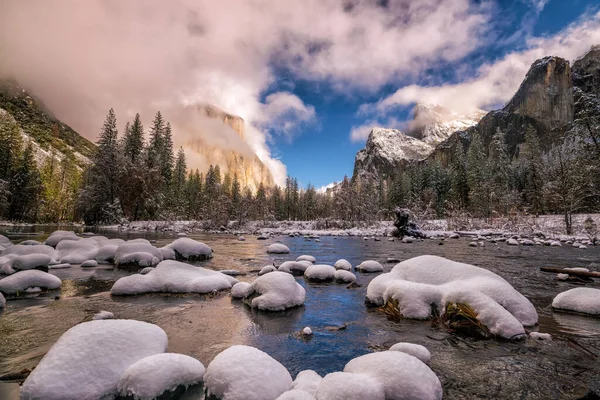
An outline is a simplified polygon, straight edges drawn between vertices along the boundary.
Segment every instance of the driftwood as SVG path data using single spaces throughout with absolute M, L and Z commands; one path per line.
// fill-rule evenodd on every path
M 571 270 L 562 268 L 546 267 L 540 267 L 540 270 L 544 272 L 559 273 L 567 274 L 569 275 L 581 277 L 591 277 L 600 278 L 600 272 L 593 272 L 585 271 Z

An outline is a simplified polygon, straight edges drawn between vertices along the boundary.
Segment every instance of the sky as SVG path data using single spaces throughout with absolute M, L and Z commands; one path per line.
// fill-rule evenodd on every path
M 538 58 L 553 54 L 572 61 L 600 42 L 600 6 L 593 0 L 307 0 L 299 1 L 261 0 L 170 0 L 85 0 L 0 0 L 0 78 L 12 78 L 41 99 L 56 116 L 90 139 L 95 140 L 108 108 L 113 107 L 120 122 L 140 112 L 147 127 L 157 108 L 178 116 L 185 107 L 208 103 L 245 118 L 246 130 L 244 141 L 227 129 L 212 128 L 205 141 L 243 152 L 254 151 L 269 168 L 279 184 L 284 181 L 286 174 L 297 178 L 302 187 L 311 184 L 318 188 L 352 175 L 355 153 L 364 147 L 370 129 L 375 126 L 405 129 L 416 102 L 436 103 L 460 112 L 478 108 L 489 110 L 501 107 L 514 94 L 530 66 Z M 174 132 L 176 145 L 199 133 L 186 127 L 207 125 L 206 121 L 193 119 Z

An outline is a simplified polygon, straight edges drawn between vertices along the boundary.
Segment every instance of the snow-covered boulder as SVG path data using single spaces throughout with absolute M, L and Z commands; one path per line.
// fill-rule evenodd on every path
M 336 269 L 340 269 L 350 271 L 352 270 L 352 265 L 345 259 L 340 259 L 334 264 L 334 268 Z
M 106 311 L 101 311 L 97 313 L 92 317 L 92 320 L 99 320 L 110 319 L 114 319 L 114 315 L 112 312 Z
M 61 263 L 80 264 L 85 261 L 95 259 L 98 252 L 98 242 L 90 238 L 86 238 L 75 241 L 73 240 L 63 240 L 56 245 L 56 249 L 59 255 L 59 260 Z
M 156 268 L 144 275 L 136 274 L 124 277 L 117 280 L 111 289 L 111 294 L 116 295 L 133 295 L 147 293 L 207 293 L 231 288 L 233 284 L 239 282 L 234 278 L 216 271 L 194 266 L 176 261 L 168 260 L 160 263 Z
M 267 253 L 278 254 L 286 254 L 290 252 L 289 248 L 285 245 L 281 243 L 274 243 L 270 245 L 269 245 L 267 249 Z
M 28 239 L 30 240 L 25 240 L 19 243 L 21 245 L 27 245 L 31 246 L 34 245 L 39 245 L 43 244 L 43 243 L 36 240 Z
M 131 320 L 98 320 L 79 324 L 69 330 L 62 335 L 27 378 L 21 389 L 20 396 L 21 400 L 59 400 L 76 399 L 80 400 L 114 398 L 118 393 L 117 386 L 124 372 L 133 364 L 146 357 L 167 351 L 167 334 L 158 326 L 144 322 Z
M 306 392 L 301 390 L 294 389 L 285 392 L 279 396 L 276 400 L 315 400 L 315 397 L 310 394 Z
M 409 399 L 441 399 L 443 391 L 439 379 L 429 367 L 417 358 L 399 351 L 385 351 L 363 355 L 353 359 L 347 363 L 344 369 L 345 373 L 365 374 L 377 380 L 384 388 L 386 400 Z
M 7 248 L 13 245 L 11 241 L 5 236 L 4 235 L 0 235 L 0 246 Z
M 52 258 L 48 254 L 35 253 L 33 254 L 22 255 L 15 257 L 12 261 L 12 268 L 16 270 L 26 270 L 39 268 L 43 269 L 47 269 L 49 264 L 52 262 Z
M 311 281 L 329 281 L 335 278 L 336 269 L 328 265 L 318 264 L 316 265 L 312 265 L 305 270 L 304 275 L 305 278 Z
M 478 242 L 474 241 L 473 241 L 469 243 L 469 246 L 472 247 L 478 247 Z
M 208 366 L 203 380 L 208 393 L 224 400 L 274 400 L 282 394 L 290 389 L 292 384 L 291 376 L 285 367 L 267 354 L 253 347 L 238 345 L 229 348 L 218 354 Z M 290 277 L 289 274 L 280 273 Z
M 558 309 L 594 315 L 600 315 L 600 289 L 581 287 L 568 290 L 557 295 L 552 302 L 552 307 Z
M 0 258 L 7 257 L 13 257 L 34 254 L 43 254 L 47 255 L 51 257 L 52 261 L 58 261 L 58 252 L 53 248 L 49 246 L 45 245 L 32 246 L 22 245 L 13 245 L 8 247 L 0 252 Z
M 98 248 L 97 253 L 95 258 L 98 262 L 103 263 L 112 263 L 115 258 L 116 252 L 120 244 L 112 243 L 107 243 Z
M 243 236 L 239 236 L 238 239 L 238 241 L 244 241 L 247 239 Z
M 305 260 L 304 262 L 300 261 L 284 261 L 278 268 L 279 271 L 299 275 L 303 275 L 307 268 L 313 264 Z
M 542 341 L 550 341 L 552 340 L 552 336 L 550 334 L 546 333 L 535 332 L 531 332 L 529 335 L 531 339 Z
M 412 243 L 416 240 L 413 237 L 409 236 L 404 236 L 401 241 L 403 243 Z
M 117 267 L 133 267 L 135 268 L 153 266 L 162 260 L 162 252 L 157 248 L 148 243 L 128 241 L 117 248 L 114 258 L 114 262 Z
M 250 284 L 247 282 L 239 282 L 234 285 L 233 286 L 231 290 L 231 296 L 234 298 L 240 299 L 246 297 L 247 294 L 250 289 Z
M 309 261 L 309 262 L 314 264 L 316 262 L 316 258 L 310 255 L 302 255 L 298 257 L 297 257 L 296 261 Z
M 351 272 L 346 270 L 340 269 L 335 271 L 334 278 L 337 282 L 350 283 L 356 281 L 356 276 Z
M 399 351 L 413 356 L 417 358 L 426 364 L 430 362 L 431 358 L 431 354 L 427 348 L 421 345 L 411 343 L 403 342 L 399 342 L 390 347 L 389 351 Z
M 167 245 L 158 249 L 162 252 L 163 260 L 176 260 L 177 258 L 177 254 L 176 256 L 175 250 Z
M 555 240 L 550 242 L 550 246 L 555 247 L 561 247 L 562 245 L 560 241 Z
M 60 279 L 57 277 L 48 273 L 38 270 L 33 269 L 24 271 L 17 272 L 1 280 L 0 281 L 0 292 L 7 294 L 13 294 L 27 290 L 29 288 L 38 288 L 52 290 L 60 288 L 62 283 Z
M 371 273 L 372 272 L 381 272 L 383 271 L 383 267 L 379 262 L 372 260 L 367 260 L 356 266 L 356 270 L 363 272 Z
M 60 242 L 64 240 L 77 241 L 81 239 L 72 231 L 57 230 L 52 233 L 46 240 L 44 244 L 52 247 L 56 247 Z
M 144 268 L 139 272 L 141 275 L 145 275 L 150 272 L 155 268 L 153 267 L 146 267 Z
M 266 265 L 268 266 L 264 266 L 259 272 L 258 275 L 261 276 L 271 272 L 277 271 L 277 269 L 275 266 L 271 265 Z
M 386 400 L 386 394 L 383 384 L 377 379 L 369 375 L 361 373 L 339 372 L 335 372 L 329 374 L 324 377 L 319 386 L 317 392 L 317 399 L 322 400 L 362 400 L 366 399 L 373 400 Z
M 520 243 L 521 245 L 526 246 L 534 246 L 535 244 L 535 242 L 529 239 L 523 239 Z
M 523 326 L 532 326 L 537 323 L 538 317 L 534 306 L 501 277 L 488 270 L 470 265 L 456 262 L 441 257 L 425 255 L 413 258 L 402 262 L 395 266 L 390 273 L 382 274 L 371 281 L 367 289 L 367 301 L 381 306 L 391 300 L 398 302 L 398 309 L 405 318 L 426 319 L 432 315 L 432 303 L 439 310 L 445 310 L 448 304 L 465 304 L 470 306 L 477 315 L 477 319 L 495 335 L 511 338 L 526 334 Z
M 507 244 L 513 246 L 519 246 L 519 242 L 515 239 L 514 238 L 510 238 L 507 240 Z
M 171 392 L 181 386 L 187 387 L 201 382 L 205 373 L 205 368 L 201 362 L 196 359 L 183 354 L 167 353 L 162 353 L 149 356 L 140 360 L 128 367 L 118 382 L 117 389 L 120 395 L 124 397 L 129 396 L 137 400 L 153 400 L 164 394 Z
M 210 247 L 203 243 L 189 238 L 183 237 L 176 240 L 167 246 L 173 249 L 176 255 L 176 259 L 195 261 L 204 261 L 212 258 L 212 251 Z
M 305 391 L 315 397 L 317 396 L 317 391 L 320 384 L 323 378 L 319 374 L 312 370 L 304 370 L 299 372 L 292 384 L 292 389 Z
M 82 262 L 80 266 L 83 268 L 91 268 L 96 267 L 98 266 L 98 262 L 95 260 L 87 260 L 87 261 Z
M 275 271 L 259 277 L 255 281 L 251 283 L 246 293 L 245 298 L 253 308 L 258 308 L 259 310 L 276 311 L 282 311 L 286 309 L 302 305 L 304 303 L 306 293 L 304 288 L 296 282 L 293 276 L 287 273 Z
M 313 332 L 311 328 L 307 326 L 302 329 L 302 334 L 306 336 L 310 336 L 313 335 Z

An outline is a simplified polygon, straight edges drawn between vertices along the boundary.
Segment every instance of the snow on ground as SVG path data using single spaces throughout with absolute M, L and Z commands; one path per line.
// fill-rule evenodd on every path
M 558 309 L 583 313 L 593 315 L 600 315 L 600 289 L 581 287 L 577 287 L 558 294 L 554 299 L 552 303 L 552 307 Z
M 145 322 L 130 320 L 100 320 L 81 323 L 70 329 L 61 336 L 28 377 L 21 388 L 21 400 L 35 400 L 39 399 L 50 400 L 88 400 L 114 397 L 117 393 L 117 386 L 122 375 L 131 365 L 146 357 L 165 352 L 167 348 L 167 335 L 160 327 Z
M 328 374 L 324 377 L 319 386 L 317 392 L 317 399 L 322 400 L 362 400 L 366 399 L 375 400 L 385 400 L 386 398 L 384 387 L 379 380 L 369 375 L 360 373 L 340 372 L 336 372 Z
M 38 270 L 32 269 L 33 270 L 19 271 L 1 280 L 0 281 L 0 292 L 7 294 L 15 294 L 26 290 L 26 289 L 34 287 L 51 290 L 60 288 L 62 283 L 60 279 L 57 277 L 48 273 Z
M 246 293 L 245 298 L 249 300 L 252 307 L 260 310 L 275 311 L 281 311 L 304 304 L 306 293 L 305 289 L 295 281 L 294 277 L 286 272 L 275 271 L 259 277 L 255 281 L 251 283 Z
M 269 245 L 267 249 L 267 253 L 278 254 L 286 254 L 290 252 L 290 249 L 285 245 L 281 243 L 274 243 L 270 245 Z
M 208 366 L 204 378 L 205 386 L 208 393 L 224 400 L 274 400 L 282 394 L 290 389 L 292 385 L 292 379 L 286 368 L 267 354 L 253 347 L 241 345 L 235 345 L 218 354 Z M 280 273 L 287 276 L 291 278 L 290 274 Z
M 176 261 L 168 260 L 160 263 L 151 271 L 144 275 L 139 274 L 135 274 L 123 277 L 116 281 L 111 290 L 111 294 L 116 295 L 132 295 L 148 293 L 159 293 L 163 292 L 178 293 L 208 293 L 225 289 L 229 289 L 238 281 L 234 278 L 216 271 L 194 266 Z
M 413 356 L 417 358 L 426 364 L 428 364 L 431 358 L 431 354 L 427 348 L 421 345 L 411 343 L 403 342 L 399 342 L 390 347 L 389 351 L 399 351 Z
M 193 261 L 203 261 L 212 258 L 212 251 L 210 247 L 203 243 L 186 237 L 181 237 L 170 244 L 166 246 L 174 250 L 177 259 Z
M 310 281 L 329 281 L 335 278 L 336 269 L 330 265 L 318 264 L 316 265 L 312 265 L 306 269 L 304 273 L 304 277 Z
M 417 358 L 399 351 L 384 351 L 365 355 L 356 358 L 347 363 L 344 369 L 345 373 L 365 374 L 377 380 L 384 388 L 386 400 L 407 399 L 442 399 L 442 386 L 437 376 L 429 367 Z
M 163 353 L 149 356 L 140 360 L 128 367 L 119 380 L 117 387 L 118 392 L 122 396 L 130 396 L 137 400 L 152 400 L 167 392 L 173 392 L 178 386 L 183 386 L 187 387 L 201 382 L 205 373 L 205 368 L 201 362 L 189 356 L 180 354 L 170 353 Z
M 538 317 L 534 306 L 501 277 L 485 269 L 462 263 L 455 262 L 441 257 L 425 255 L 406 260 L 396 265 L 391 272 L 377 276 L 370 283 L 367 289 L 367 300 L 375 304 L 382 305 L 392 299 L 398 302 L 398 310 L 405 318 L 426 319 L 432 315 L 432 303 L 440 310 L 445 310 L 447 304 L 458 303 L 468 304 L 476 312 L 478 320 L 494 334 L 508 339 L 525 334 L 524 326 L 532 326 L 537 323 Z

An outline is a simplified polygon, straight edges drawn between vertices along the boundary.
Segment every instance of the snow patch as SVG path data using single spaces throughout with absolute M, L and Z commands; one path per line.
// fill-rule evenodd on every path
M 581 287 L 568 290 L 557 295 L 552 302 L 552 307 L 558 309 L 583 313 L 593 315 L 600 315 L 600 289 Z
M 245 298 L 250 299 L 250 305 L 254 308 L 261 310 L 274 311 L 281 311 L 304 304 L 306 293 L 305 289 L 295 281 L 294 277 L 290 274 L 278 271 L 275 271 L 259 277 L 251 283 L 246 293 Z M 252 297 L 257 293 L 258 297 Z

